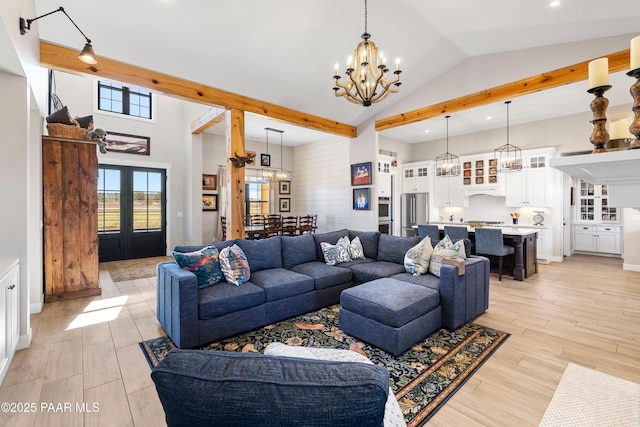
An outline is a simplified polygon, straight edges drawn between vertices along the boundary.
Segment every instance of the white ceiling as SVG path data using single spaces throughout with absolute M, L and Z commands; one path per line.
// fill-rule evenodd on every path
M 400 57 L 403 71 L 400 93 L 391 95 L 384 101 L 367 108 L 352 104 L 333 95 L 333 72 L 336 61 L 343 65 L 356 46 L 364 29 L 364 2 L 352 0 L 262 0 L 222 1 L 200 0 L 113 0 L 99 4 L 83 0 L 35 0 L 36 14 L 41 15 L 62 6 L 91 40 L 98 55 L 157 71 L 343 123 L 357 126 L 374 117 L 383 118 L 383 111 L 469 57 L 639 32 L 640 10 L 635 0 L 561 0 L 560 6 L 551 9 L 548 0 L 370 0 L 368 6 L 368 30 L 374 42 L 391 58 Z M 520 98 L 511 105 L 510 122 L 529 121 L 583 111 L 590 98 L 583 88 L 568 86 Z M 246 136 L 255 139 L 264 139 L 264 126 L 285 130 L 284 145 L 295 145 L 325 139 L 326 134 L 250 115 L 246 121 Z M 40 38 L 61 45 L 82 48 L 82 37 L 63 15 L 59 13 L 37 21 Z M 505 105 L 499 104 L 476 110 L 481 120 L 461 112 L 451 118 L 450 135 L 487 129 L 486 114 L 494 115 L 493 128 L 505 125 Z M 385 136 L 408 142 L 424 141 L 444 137 L 444 118 L 437 118 L 441 124 L 425 122 L 384 132 Z M 570 101 L 569 92 L 580 96 Z M 629 78 L 624 76 L 624 85 L 630 85 Z M 619 101 L 610 98 L 611 106 Z M 425 128 L 434 128 L 428 135 Z

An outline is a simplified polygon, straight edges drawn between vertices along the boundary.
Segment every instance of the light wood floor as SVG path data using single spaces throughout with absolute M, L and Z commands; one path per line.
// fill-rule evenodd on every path
M 621 259 L 575 255 L 560 263 L 540 266 L 539 273 L 523 282 L 518 282 L 505 275 L 500 283 L 494 273 L 491 278 L 490 310 L 475 321 L 481 324 L 513 334 L 502 346 L 432 419 L 429 426 L 537 426 L 569 361 L 632 381 L 640 383 L 640 273 L 622 271 Z M 149 374 L 150 369 L 138 345 L 141 340 L 154 338 L 164 333 L 155 319 L 155 279 L 113 283 L 107 271 L 101 271 L 102 297 L 46 304 L 41 314 L 32 315 L 33 341 L 31 347 L 18 352 L 0 389 L 0 402 L 36 403 L 37 413 L 11 414 L 0 412 L 0 426 L 94 426 L 164 426 L 164 415 Z M 91 409 L 93 403 L 99 404 L 99 412 L 76 413 L 76 403 L 84 403 Z M 64 411 L 66 402 L 71 405 L 71 411 Z

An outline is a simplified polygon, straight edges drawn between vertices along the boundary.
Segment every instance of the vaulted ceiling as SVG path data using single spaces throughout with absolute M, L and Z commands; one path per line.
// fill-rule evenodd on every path
M 62 6 L 91 40 L 98 55 L 300 111 L 355 126 L 373 118 L 384 118 L 386 109 L 401 102 L 417 90 L 457 66 L 470 57 L 639 32 L 640 10 L 633 0 L 560 0 L 560 6 L 550 7 L 551 0 L 396 0 L 392 1 L 368 0 L 368 30 L 373 39 L 389 58 L 400 57 L 403 71 L 401 93 L 390 95 L 385 101 L 367 108 L 352 104 L 333 95 L 333 70 L 337 61 L 343 70 L 347 57 L 352 53 L 364 30 L 364 1 L 326 0 L 244 0 L 240 1 L 180 0 L 150 0 L 95 2 L 80 0 L 35 0 L 35 15 L 41 15 Z M 82 37 L 61 13 L 36 22 L 40 39 L 64 46 L 82 48 Z M 285 134 L 285 143 L 290 145 L 322 139 L 319 134 L 298 129 Z M 437 135 L 425 136 L 422 125 L 420 130 L 389 132 L 387 136 L 410 142 L 424 141 Z M 268 121 L 257 118 L 247 120 L 247 135 L 262 138 Z M 572 113 L 575 106 L 563 105 L 563 114 Z M 531 107 L 543 111 L 550 107 Z M 538 117 L 532 110 L 528 116 Z

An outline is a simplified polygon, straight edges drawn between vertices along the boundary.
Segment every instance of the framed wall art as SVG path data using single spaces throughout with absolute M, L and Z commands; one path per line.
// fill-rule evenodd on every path
M 365 162 L 367 163 L 351 164 L 351 186 L 366 185 L 372 185 L 372 162 Z
M 202 189 L 205 190 L 217 190 L 217 176 L 215 175 L 203 174 L 202 177 Z
M 289 181 L 280 181 L 279 184 L 279 194 L 291 194 L 291 182 Z
M 150 155 L 150 137 L 140 136 L 107 131 L 106 144 L 106 151 L 133 154 Z
M 290 198 L 280 198 L 279 201 L 280 206 L 279 207 L 279 211 L 282 212 L 290 212 L 291 208 L 290 203 Z
M 371 201 L 370 188 L 363 188 L 359 189 L 353 189 L 353 210 L 369 210 L 372 208 L 370 207 Z
M 270 155 L 268 154 L 261 154 L 261 160 L 260 158 L 261 164 L 260 162 L 261 166 L 270 167 Z
M 203 195 L 202 198 L 202 210 L 205 211 L 216 211 L 218 210 L 217 205 L 217 195 Z

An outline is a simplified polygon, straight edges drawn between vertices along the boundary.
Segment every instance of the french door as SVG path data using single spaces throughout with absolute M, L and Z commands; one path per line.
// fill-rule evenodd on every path
M 111 165 L 99 165 L 98 182 L 98 212 L 99 262 L 161 256 L 166 254 L 166 170 L 160 169 Z

